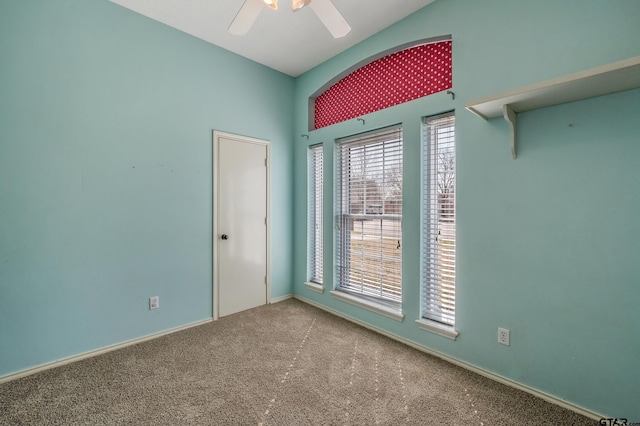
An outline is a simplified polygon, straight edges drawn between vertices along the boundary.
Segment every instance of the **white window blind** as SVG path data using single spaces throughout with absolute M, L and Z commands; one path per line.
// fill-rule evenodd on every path
M 455 185 L 456 178 L 455 169 L 456 162 L 455 151 L 455 116 L 451 113 L 424 118 L 423 125 L 423 192 L 423 228 L 424 254 L 423 277 L 423 317 L 447 325 L 454 326 L 455 318 Z
M 336 156 L 337 224 L 336 237 L 336 261 L 338 289 L 361 296 L 372 298 L 396 306 L 402 303 L 402 246 L 401 242 L 403 146 L 401 126 L 393 127 L 337 140 Z
M 309 146 L 308 169 L 309 177 L 308 181 L 309 185 L 308 191 L 309 197 L 309 227 L 310 249 L 309 255 L 310 273 L 310 281 L 315 283 L 322 284 L 323 274 L 323 216 L 322 212 L 323 208 L 323 148 L 321 144 Z

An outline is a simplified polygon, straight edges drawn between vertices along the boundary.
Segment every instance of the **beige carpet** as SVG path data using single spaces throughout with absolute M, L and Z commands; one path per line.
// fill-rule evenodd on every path
M 0 425 L 99 424 L 208 425 L 375 425 L 581 425 L 598 423 L 527 394 L 489 380 L 295 300 L 290 300 L 222 318 L 218 321 L 0 385 Z

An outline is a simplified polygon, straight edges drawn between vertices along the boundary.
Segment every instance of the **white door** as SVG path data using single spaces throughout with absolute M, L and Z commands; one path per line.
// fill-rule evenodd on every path
M 213 317 L 224 316 L 265 304 L 268 300 L 268 249 L 267 205 L 268 201 L 268 159 L 269 147 L 268 142 L 214 131 L 214 173 L 217 178 L 215 183 L 214 200 L 214 304 L 218 308 Z

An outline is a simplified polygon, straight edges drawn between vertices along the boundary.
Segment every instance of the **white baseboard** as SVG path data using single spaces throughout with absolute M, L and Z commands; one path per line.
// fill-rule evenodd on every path
M 58 360 L 33 367 L 3 376 L 0 376 L 0 384 L 4 383 L 34 374 L 43 371 L 93 357 L 109 352 L 147 341 L 166 335 L 211 322 L 211 318 L 177 327 L 152 334 L 111 345 Z
M 270 304 L 278 303 L 283 301 L 291 299 L 295 297 L 293 294 L 287 294 L 289 295 L 281 296 L 276 298 L 272 298 L 270 302 Z
M 539 390 L 492 372 L 460 360 L 384 330 L 345 314 L 296 294 L 294 298 L 337 316 L 352 322 L 421 351 L 439 358 L 495 381 L 528 393 L 556 405 L 592 419 L 597 420 L 608 417 L 603 415 L 561 399 L 551 394 Z

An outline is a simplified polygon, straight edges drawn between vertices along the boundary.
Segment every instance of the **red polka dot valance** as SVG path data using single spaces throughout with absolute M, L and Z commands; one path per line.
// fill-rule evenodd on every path
M 420 45 L 396 52 L 367 64 L 355 70 L 334 84 L 314 100 L 314 121 L 313 128 L 317 129 L 341 122 L 448 89 L 452 88 L 452 41 L 449 40 Z

